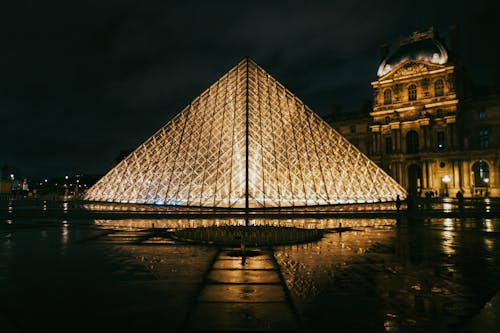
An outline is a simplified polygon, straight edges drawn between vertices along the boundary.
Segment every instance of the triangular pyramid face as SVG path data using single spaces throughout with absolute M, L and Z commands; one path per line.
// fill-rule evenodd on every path
M 305 206 L 363 202 L 392 201 L 398 194 L 402 197 L 406 194 L 403 188 L 283 86 L 252 61 L 245 59 L 223 76 L 182 111 L 95 184 L 84 196 L 84 200 L 170 205 L 247 208 Z

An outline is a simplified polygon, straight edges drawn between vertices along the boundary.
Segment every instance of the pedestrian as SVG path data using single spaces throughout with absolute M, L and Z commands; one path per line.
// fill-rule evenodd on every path
M 426 209 L 430 209 L 431 207 L 431 197 L 434 195 L 430 192 L 428 190 L 425 194 L 425 207 Z
M 397 210 L 398 211 L 399 211 L 401 206 L 401 200 L 399 194 L 398 194 L 396 198 L 396 204 L 395 202 Z
M 463 210 L 464 198 L 464 197 L 461 191 L 459 190 L 456 195 L 457 201 L 458 199 L 459 210 Z

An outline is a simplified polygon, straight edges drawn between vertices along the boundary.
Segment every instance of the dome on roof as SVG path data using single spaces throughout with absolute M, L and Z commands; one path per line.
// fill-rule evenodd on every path
M 438 40 L 434 38 L 434 34 L 432 32 L 418 33 L 414 33 L 409 39 L 402 41 L 399 47 L 382 61 L 378 69 L 377 75 L 380 77 L 386 74 L 400 64 L 408 60 L 420 60 L 438 64 L 445 64 L 448 60 L 448 54 L 444 47 Z

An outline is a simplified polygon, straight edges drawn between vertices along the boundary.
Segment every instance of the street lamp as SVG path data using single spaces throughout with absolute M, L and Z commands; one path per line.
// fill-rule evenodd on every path
M 485 185 L 486 189 L 485 192 L 485 196 L 488 197 L 489 195 L 488 186 L 489 188 L 489 180 L 490 182 L 489 178 L 484 178 L 483 181 Z
M 445 175 L 442 177 L 442 181 L 445 185 L 445 196 L 447 197 L 449 196 L 448 189 L 448 184 L 451 180 L 451 179 L 449 175 Z

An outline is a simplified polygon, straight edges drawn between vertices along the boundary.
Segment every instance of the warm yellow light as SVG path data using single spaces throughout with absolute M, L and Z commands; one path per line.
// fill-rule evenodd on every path
M 310 206 L 334 204 L 391 201 L 398 195 L 405 197 L 405 190 L 386 173 L 278 82 L 252 61 L 244 60 L 227 73 L 88 190 L 84 196 L 86 200 L 146 204 L 241 208 Z

